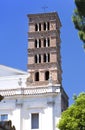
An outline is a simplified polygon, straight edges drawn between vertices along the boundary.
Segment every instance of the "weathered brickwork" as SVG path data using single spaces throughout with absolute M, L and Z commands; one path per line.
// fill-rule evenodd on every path
M 51 38 L 50 43 L 50 47 L 57 47 L 57 45 L 56 38 Z
M 28 68 L 31 75 L 32 80 L 34 85 L 44 85 L 48 83 L 49 83 L 50 76 L 52 79 L 53 84 L 60 83 L 62 82 L 62 75 L 61 64 L 60 47 L 60 31 L 61 24 L 58 16 L 56 12 L 54 12 L 52 13 L 36 14 L 28 15 L 29 21 L 28 42 Z

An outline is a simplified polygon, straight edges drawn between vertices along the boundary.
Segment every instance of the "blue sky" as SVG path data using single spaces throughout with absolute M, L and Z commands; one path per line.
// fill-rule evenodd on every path
M 75 9 L 74 0 L 35 0 L 0 0 L 0 64 L 6 65 L 11 67 L 27 71 L 27 50 L 28 44 L 27 40 L 28 24 L 27 14 L 38 13 L 42 13 L 45 11 L 41 8 L 44 6 L 47 6 L 46 12 L 50 12 L 57 11 L 59 15 L 62 24 L 61 33 L 61 45 L 62 65 L 63 73 L 62 76 L 63 80 L 62 82 L 63 86 L 69 97 L 69 101 L 70 105 L 73 101 L 72 98 L 74 93 L 78 94 L 81 92 L 85 91 L 85 53 L 82 47 L 82 41 L 79 40 L 79 38 L 72 22 L 72 17 L 74 7 Z

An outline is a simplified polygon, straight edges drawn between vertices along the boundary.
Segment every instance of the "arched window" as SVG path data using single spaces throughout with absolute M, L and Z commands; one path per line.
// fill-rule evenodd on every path
M 41 39 L 35 39 L 35 48 L 37 48 L 41 47 Z
M 37 55 L 35 55 L 35 63 L 37 63 Z
M 39 47 L 41 47 L 41 39 L 39 39 Z
M 41 55 L 39 55 L 39 63 L 41 63 Z
M 43 59 L 44 62 L 46 62 L 46 54 L 44 54 Z
M 35 31 L 41 31 L 41 23 L 37 23 L 36 25 L 35 23 Z
M 50 54 L 47 54 L 47 53 L 43 55 L 43 62 L 50 62 Z
M 43 24 L 43 30 L 49 30 L 50 29 L 50 25 L 49 22 L 47 22 Z
M 47 29 L 49 30 L 50 29 L 50 25 L 48 21 L 47 23 Z
M 35 48 L 37 48 L 37 40 L 35 38 Z
M 35 24 L 35 31 L 38 31 L 38 26 L 39 25 Z
M 39 54 L 35 55 L 35 63 L 41 63 L 41 56 L 42 55 Z
M 49 71 L 46 71 L 45 74 L 45 80 L 49 80 Z
M 50 45 L 50 39 L 48 37 L 48 48 Z
M 50 54 L 48 54 L 48 62 L 50 62 Z
M 39 23 L 39 31 L 41 31 L 41 23 Z
M 44 47 L 49 47 L 50 45 L 50 39 L 49 38 L 45 38 L 44 41 Z
M 46 30 L 46 23 L 43 24 L 43 29 Z
M 46 47 L 46 39 L 44 39 L 44 47 Z
M 39 81 L 39 72 L 36 72 L 35 75 L 35 81 Z

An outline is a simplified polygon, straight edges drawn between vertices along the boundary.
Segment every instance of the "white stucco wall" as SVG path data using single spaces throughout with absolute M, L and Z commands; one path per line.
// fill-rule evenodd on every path
M 23 87 L 26 87 L 26 80 L 28 75 L 14 75 L 16 76 L 12 76 L 0 77 L 0 89 L 12 89 L 20 87 L 20 85 L 19 86 L 20 78 L 22 83 L 21 84 Z
M 23 96 L 19 98 L 20 97 L 14 97 L 14 98 L 12 97 L 14 99 L 9 98 L 5 98 L 0 104 L 2 107 L 0 109 L 1 113 L 9 114 L 9 120 L 12 120 L 12 124 L 16 127 L 16 130 L 31 130 L 31 113 L 39 113 L 39 128 L 38 130 L 48 129 L 51 130 L 55 130 L 56 128 L 56 124 L 59 117 L 58 117 L 60 114 L 60 110 L 59 110 L 58 109 L 60 109 L 60 107 L 58 107 L 61 105 L 57 104 L 58 99 L 59 101 L 60 95 L 53 96 L 52 94 L 52 96 L 48 95 L 44 95 L 40 96 L 36 95 L 38 96 L 29 96 L 23 97 Z M 5 100 L 5 104 L 4 102 Z M 56 105 L 59 105 L 59 106 L 58 106 Z M 58 110 L 58 113 L 57 111 L 57 110 Z
M 56 125 L 59 118 L 61 114 L 61 94 L 59 88 L 57 89 L 55 89 L 59 86 L 54 86 L 53 88 L 51 83 L 48 87 L 47 86 L 45 91 L 45 88 L 41 88 L 40 89 L 36 91 L 36 89 L 29 89 L 27 88 L 31 87 L 26 86 L 26 83 L 27 75 L 17 75 L 19 76 L 14 76 L 2 78 L 0 80 L 0 94 L 6 94 L 7 92 L 7 97 L 6 95 L 3 100 L 0 103 L 0 115 L 3 114 L 8 114 L 8 120 L 11 120 L 13 125 L 15 126 L 16 130 L 32 130 L 31 127 L 31 113 L 39 113 L 39 129 L 37 130 L 57 130 Z M 29 90 L 25 91 L 26 93 L 26 94 L 21 93 L 21 89 L 20 88 L 26 88 L 28 89 Z M 22 83 L 21 85 L 18 84 L 20 77 L 22 80 L 21 79 Z M 15 89 L 15 90 L 12 91 L 12 93 L 8 93 L 11 89 Z M 6 89 L 6 92 L 4 91 L 5 92 L 2 91 Z M 16 89 L 17 88 L 19 88 L 20 89 Z M 42 90 L 44 89 L 44 91 Z

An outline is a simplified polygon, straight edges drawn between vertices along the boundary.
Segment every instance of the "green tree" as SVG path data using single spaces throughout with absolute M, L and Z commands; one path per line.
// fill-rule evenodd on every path
M 75 0 L 76 9 L 74 9 L 74 13 L 72 17 L 73 22 L 75 27 L 78 31 L 79 36 L 81 40 L 82 40 L 84 44 L 84 49 L 85 47 L 85 0 Z
M 58 128 L 61 130 L 85 130 L 85 93 L 83 93 L 79 94 L 79 95 L 74 97 L 74 102 L 67 110 L 62 113 L 61 118 L 59 121 Z
M 0 96 L 0 101 L 3 100 L 4 97 L 1 95 Z

